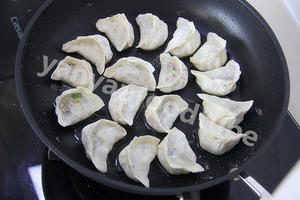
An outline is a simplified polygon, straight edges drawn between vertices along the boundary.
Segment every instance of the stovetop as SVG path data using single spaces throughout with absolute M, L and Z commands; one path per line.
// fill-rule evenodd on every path
M 53 200 L 60 199 L 82 200 L 97 199 L 178 199 L 178 197 L 152 197 L 138 196 L 122 192 L 116 191 L 98 184 L 84 177 L 55 157 L 39 139 L 33 132 L 26 120 L 19 105 L 15 87 L 14 76 L 14 63 L 17 46 L 27 23 L 37 9 L 44 2 L 41 0 L 36 0 L 24 1 L 12 0 L 10 1 L 1 1 L 1 6 L 3 15 L 0 19 L 2 27 L 0 34 L 1 43 L 0 54 L 0 147 L 0 199 L 7 200 L 36 200 L 49 199 Z M 266 189 L 272 192 L 293 165 L 300 158 L 300 146 L 299 148 L 300 133 L 298 128 L 291 117 L 288 113 L 283 126 L 278 136 L 266 151 L 261 154 L 246 170 L 249 174 L 256 178 Z M 237 199 L 252 200 L 258 198 L 240 181 L 230 181 L 201 192 L 201 194 L 194 193 L 194 199 L 200 198 L 200 194 L 202 199 L 229 199 L 233 200 Z

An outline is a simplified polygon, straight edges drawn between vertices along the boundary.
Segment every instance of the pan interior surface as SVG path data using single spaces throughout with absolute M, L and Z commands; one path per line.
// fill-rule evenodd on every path
M 239 168 L 245 163 L 270 140 L 281 122 L 287 106 L 288 86 L 288 81 L 285 63 L 272 33 L 267 29 L 259 17 L 241 2 L 233 0 L 224 1 L 212 0 L 183 1 L 159 0 L 146 1 L 136 0 L 131 1 L 111 0 L 109 1 L 54 1 L 43 11 L 26 36 L 20 55 L 20 62 L 16 69 L 18 90 L 20 100 L 27 118 L 35 131 L 47 146 L 51 148 L 60 158 L 83 174 L 103 184 L 126 191 L 148 194 L 174 194 L 195 189 L 201 189 L 225 180 L 232 169 Z M 117 159 L 119 153 L 135 136 L 152 135 L 162 139 L 166 135 L 157 133 L 146 126 L 144 115 L 146 100 L 138 112 L 132 127 L 125 126 L 128 135 L 117 143 L 108 157 L 108 172 L 104 174 L 98 172 L 86 156 L 80 140 L 81 129 L 88 124 L 102 118 L 111 119 L 106 106 L 89 118 L 75 125 L 64 128 L 58 124 L 53 105 L 55 98 L 65 90 L 71 88 L 66 84 L 50 80 L 54 67 L 44 77 L 40 77 L 36 74 L 43 71 L 43 62 L 48 58 L 48 66 L 54 59 L 61 60 L 67 55 L 82 58 L 77 54 L 67 54 L 61 51 L 62 44 L 79 36 L 95 34 L 103 34 L 97 31 L 95 24 L 98 19 L 113 15 L 118 13 L 125 13 L 134 29 L 135 39 L 133 47 L 118 53 L 115 48 L 111 46 L 114 55 L 110 63 L 105 66 L 113 65 L 120 57 L 136 56 L 152 63 L 156 70 L 154 74 L 157 81 L 160 69 L 159 60 L 159 54 L 163 52 L 175 29 L 177 18 L 182 17 L 194 22 L 197 29 L 201 34 L 201 44 L 205 43 L 207 32 L 215 32 L 227 41 L 228 59 L 233 59 L 240 64 L 242 73 L 235 91 L 225 97 L 232 99 L 244 101 L 254 99 L 254 105 L 246 115 L 244 120 L 240 125 L 244 133 L 250 130 L 255 131 L 259 137 L 252 147 L 241 141 L 234 149 L 222 156 L 215 156 L 206 152 L 200 148 L 197 140 L 198 124 L 198 113 L 202 111 L 201 101 L 196 94 L 202 92 L 195 82 L 195 78 L 189 73 L 189 82 L 185 89 L 172 93 L 181 96 L 187 101 L 192 112 L 187 113 L 184 120 L 177 119 L 174 126 L 183 131 L 186 135 L 191 147 L 197 156 L 197 162 L 207 170 L 201 173 L 175 176 L 168 175 L 156 158 L 151 165 L 149 173 L 150 184 L 151 188 L 148 189 L 129 179 L 121 169 Z M 167 42 L 160 48 L 154 51 L 145 51 L 135 48 L 139 41 L 139 30 L 134 18 L 139 14 L 149 12 L 155 14 L 168 24 L 169 34 Z M 101 78 L 94 67 L 95 80 L 101 82 L 94 92 L 101 97 L 107 106 L 110 93 L 115 86 L 111 79 Z M 182 60 L 190 70 L 194 68 L 187 57 Z M 148 96 L 164 94 L 158 91 L 149 92 Z M 121 83 L 117 83 L 117 88 L 121 87 Z

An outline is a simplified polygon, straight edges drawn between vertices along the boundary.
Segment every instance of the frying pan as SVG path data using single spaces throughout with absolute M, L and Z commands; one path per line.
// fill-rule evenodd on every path
M 148 1 L 144 0 L 74 1 L 49 1 L 44 3 L 34 16 L 28 25 L 18 49 L 16 61 L 16 82 L 19 99 L 28 121 L 41 140 L 61 159 L 80 173 L 104 185 L 128 192 L 150 195 L 171 195 L 190 191 L 203 189 L 233 178 L 242 172 L 246 165 L 264 149 L 268 146 L 280 128 L 287 110 L 289 95 L 289 78 L 285 59 L 279 44 L 271 29 L 260 15 L 247 2 L 236 0 L 228 0 L 224 1 L 216 0 L 154 0 Z M 62 44 L 80 35 L 87 35 L 99 33 L 95 26 L 97 19 L 124 12 L 133 26 L 135 34 L 135 41 L 133 47 L 119 53 L 112 47 L 114 55 L 112 60 L 108 65 L 115 63 L 117 59 L 127 56 L 136 56 L 151 62 L 156 69 L 154 76 L 158 79 L 159 67 L 158 56 L 165 49 L 166 44 L 157 50 L 148 52 L 134 48 L 139 40 L 139 30 L 134 18 L 139 14 L 149 12 L 158 16 L 169 25 L 169 41 L 176 27 L 176 21 L 179 16 L 183 17 L 194 22 L 196 27 L 201 34 L 203 44 L 206 40 L 207 32 L 214 32 L 227 40 L 227 47 L 229 59 L 233 59 L 241 65 L 242 74 L 235 91 L 227 96 L 234 100 L 248 100 L 253 99 L 255 103 L 240 125 L 243 131 L 252 130 L 258 134 L 258 138 L 252 147 L 241 142 L 229 152 L 221 156 L 215 156 L 206 152 L 200 148 L 197 141 L 198 121 L 198 112 L 202 111 L 200 99 L 195 95 L 202 91 L 195 83 L 195 79 L 190 73 L 187 88 L 173 93 L 184 98 L 195 113 L 186 113 L 185 119 L 195 119 L 194 123 L 189 123 L 178 118 L 173 125 L 185 133 L 190 144 L 197 157 L 197 162 L 207 169 L 202 173 L 174 176 L 168 175 L 156 158 L 151 165 L 149 175 L 151 188 L 146 188 L 128 178 L 119 166 L 117 158 L 120 151 L 131 141 L 134 136 L 147 135 L 152 135 L 162 139 L 165 134 L 158 134 L 145 124 L 144 112 L 146 107 L 146 100 L 138 112 L 132 127 L 125 126 L 128 133 L 126 137 L 117 143 L 108 157 L 108 172 L 104 174 L 97 171 L 87 158 L 80 141 L 80 131 L 84 126 L 101 118 L 111 119 L 107 107 L 103 108 L 88 119 L 69 127 L 63 128 L 57 122 L 53 103 L 56 97 L 71 86 L 49 79 L 54 67 L 47 73 L 42 73 L 44 64 L 48 65 L 64 58 L 67 54 L 61 51 Z M 101 84 L 95 89 L 94 93 L 100 96 L 107 106 L 114 83 L 111 79 L 101 78 L 94 68 L 95 78 Z M 182 60 L 189 69 L 194 69 L 187 57 Z M 156 95 L 163 95 L 159 91 L 149 92 L 147 96 Z M 80 58 L 76 53 L 69 55 Z M 121 83 L 117 83 L 117 88 L 121 87 Z

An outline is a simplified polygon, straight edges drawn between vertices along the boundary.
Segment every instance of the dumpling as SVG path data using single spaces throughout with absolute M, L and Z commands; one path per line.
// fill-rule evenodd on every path
M 107 157 L 111 150 L 114 144 L 127 135 L 127 133 L 125 129 L 117 123 L 106 119 L 102 119 L 86 126 L 82 129 L 82 133 L 81 137 L 82 143 L 86 152 L 87 156 L 98 170 L 104 173 L 107 172 Z
M 164 95 L 162 96 L 155 96 L 152 100 L 151 102 L 146 109 L 145 114 L 146 120 L 149 125 L 156 131 L 161 133 L 169 131 L 179 114 L 188 108 L 188 103 L 183 100 L 180 96 L 176 95 Z
M 191 70 L 191 72 L 195 77 L 196 75 L 196 82 L 203 91 L 210 94 L 221 96 L 226 95 L 232 92 L 236 89 L 236 83 L 239 79 L 241 73 L 239 64 L 232 60 L 230 60 L 226 65 L 226 66 L 209 71 L 205 72 L 195 71 L 197 70 Z
M 189 172 L 195 173 L 204 171 L 204 168 L 196 162 L 196 156 L 189 145 L 186 137 L 184 133 L 174 127 L 174 128 L 168 131 L 168 134 L 161 142 L 158 147 L 158 152 L 157 156 L 160 162 L 167 172 L 174 175 L 191 173 Z
M 201 148 L 209 152 L 210 153 L 217 155 L 221 155 L 230 150 L 236 145 L 238 144 L 241 138 L 245 136 L 245 134 L 238 134 L 215 123 L 200 113 L 199 116 L 199 127 L 198 136 Z
M 151 136 L 147 135 L 147 136 L 134 137 L 130 144 L 121 151 L 119 155 L 119 162 L 121 167 L 125 172 L 128 177 L 135 181 L 141 182 L 145 187 L 149 188 L 149 181 L 148 174 L 150 167 L 151 162 L 153 161 L 157 154 L 157 147 L 160 141 L 158 138 Z
M 108 106 L 110 114 L 113 120 L 121 124 L 127 124 L 130 126 L 133 124 L 133 120 L 142 103 L 147 95 L 147 88 L 141 87 L 134 85 L 131 84 L 129 85 L 121 88 L 112 93 Z
M 177 21 L 177 28 L 173 35 L 173 37 L 169 42 L 165 51 L 170 53 L 180 58 L 188 56 L 194 53 L 199 46 L 201 41 L 200 40 L 200 34 L 196 29 L 193 22 L 191 22 L 181 17 L 179 17 Z
M 132 25 L 131 25 L 127 19 L 127 18 L 124 13 L 120 14 L 117 14 L 110 17 L 102 18 L 104 19 L 99 19 L 96 24 L 96 28 L 101 32 L 105 33 L 106 35 L 112 43 L 113 45 L 119 52 L 132 46 L 134 41 L 134 33 Z
M 140 48 L 146 50 L 153 50 L 163 45 L 167 39 L 168 35 L 168 27 L 166 23 L 161 20 L 156 16 L 150 13 L 145 13 L 147 14 L 140 14 L 136 17 L 136 21 L 139 27 L 140 31 L 140 40 L 138 46 L 135 48 Z
M 171 56 L 167 53 L 162 53 L 164 54 L 160 54 L 161 71 L 160 71 L 158 84 L 157 87 L 160 91 L 167 93 L 169 93 L 173 91 L 179 90 L 183 88 L 187 85 L 188 79 L 188 72 L 187 68 L 183 62 L 175 56 Z
M 209 119 L 222 126 L 226 128 L 231 129 L 236 125 L 243 121 L 244 116 L 249 109 L 250 109 L 253 104 L 253 100 L 243 102 L 235 101 L 231 100 L 227 98 L 222 98 L 210 95 L 204 94 L 196 94 L 203 100 L 202 104 L 204 112 L 204 113 Z
M 199 49 L 190 59 L 191 63 L 198 69 L 202 71 L 206 71 L 214 69 L 220 67 L 224 65 L 227 59 L 226 42 L 227 41 L 223 39 L 216 34 L 211 32 L 207 34 L 207 40 Z
M 109 62 L 111 59 L 113 55 L 108 40 L 103 36 L 96 34 L 97 35 L 83 36 L 78 36 L 76 39 L 63 44 L 62 50 L 68 53 L 74 53 L 74 52 L 78 53 L 88 60 L 92 62 L 96 66 L 97 70 L 100 75 L 104 72 L 105 64 Z
M 56 105 L 55 111 L 58 118 L 58 121 L 61 126 L 65 127 L 74 124 L 87 118 L 97 111 L 101 109 L 104 105 L 102 99 L 98 96 L 94 94 L 89 90 L 85 88 L 79 87 L 78 88 L 66 90 L 61 95 L 57 97 L 55 101 Z
M 92 68 L 90 64 L 84 60 L 77 59 L 69 56 L 66 56 L 65 58 L 58 63 L 57 67 L 54 71 L 51 76 L 51 79 L 56 80 L 60 80 L 74 87 L 84 87 L 92 91 L 94 87 L 94 74 L 92 70 Z
M 154 91 L 156 87 L 156 82 L 153 73 L 155 70 L 151 63 L 145 61 L 139 58 L 135 57 L 128 57 L 126 58 L 122 58 L 120 59 L 114 64 L 110 67 L 106 69 L 103 75 L 108 78 L 113 78 L 117 80 L 118 81 L 128 84 L 133 84 L 147 88 L 148 88 L 149 91 Z

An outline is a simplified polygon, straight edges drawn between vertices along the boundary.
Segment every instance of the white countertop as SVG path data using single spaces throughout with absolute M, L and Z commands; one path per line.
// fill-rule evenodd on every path
M 249 3 L 261 14 L 271 27 L 279 41 L 285 55 L 288 66 L 290 79 L 290 93 L 289 110 L 292 115 L 299 125 L 300 121 L 300 102 L 297 101 L 300 99 L 300 38 L 300 0 L 248 0 Z

